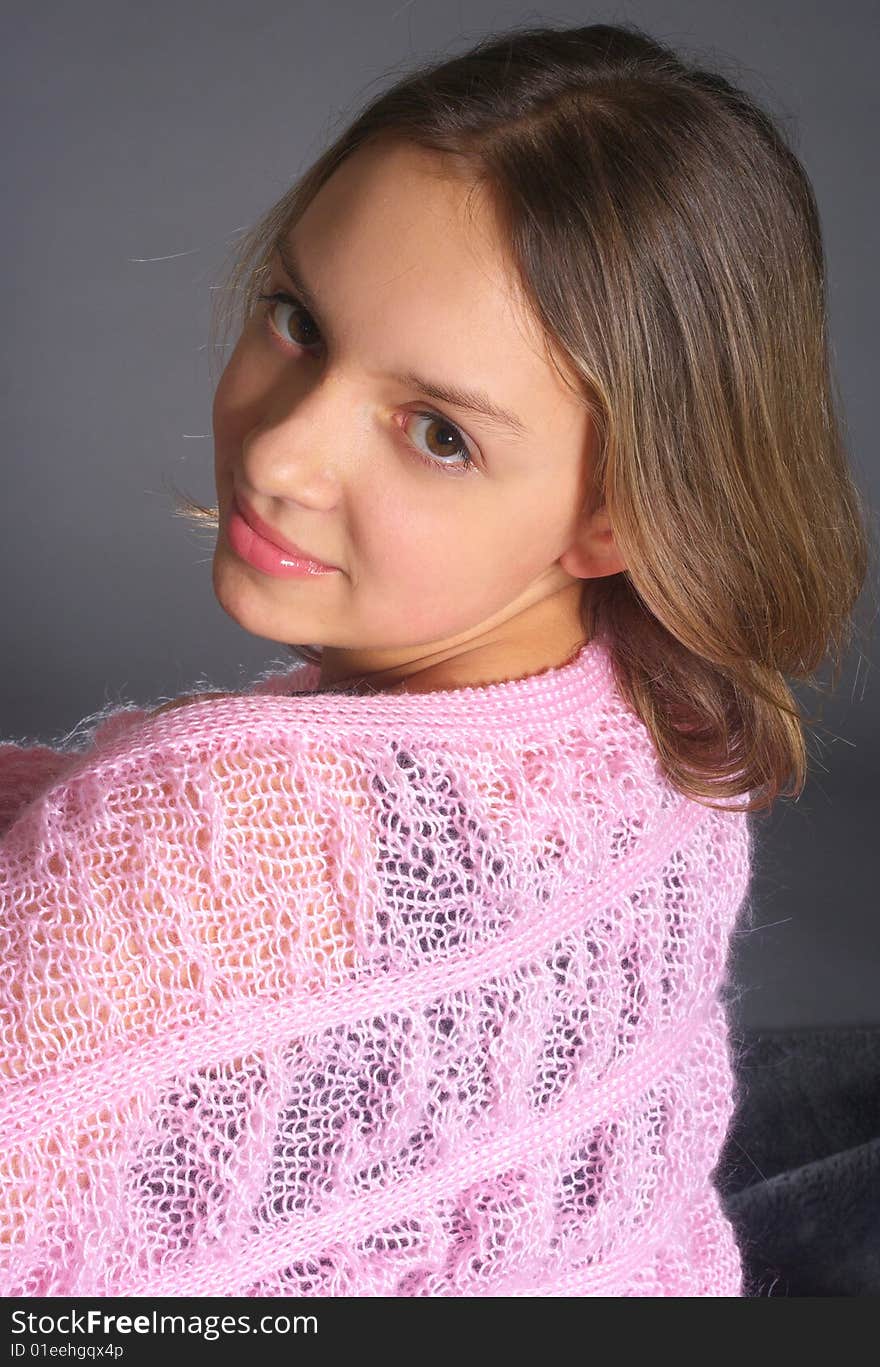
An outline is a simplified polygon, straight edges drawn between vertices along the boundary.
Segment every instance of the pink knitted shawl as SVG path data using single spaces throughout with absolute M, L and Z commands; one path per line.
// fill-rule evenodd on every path
M 0 1292 L 6 1295 L 451 1295 L 743 1295 L 741 1256 L 712 1179 L 737 1097 L 723 995 L 731 934 L 748 890 L 751 854 L 748 815 L 687 800 L 662 777 L 648 731 L 617 693 L 606 648 L 596 638 L 560 667 L 511 682 L 424 694 L 317 692 L 317 665 L 268 674 L 239 695 L 198 701 L 160 715 L 119 707 L 75 754 L 46 746 L 0 745 L 3 835 L 0 845 Z

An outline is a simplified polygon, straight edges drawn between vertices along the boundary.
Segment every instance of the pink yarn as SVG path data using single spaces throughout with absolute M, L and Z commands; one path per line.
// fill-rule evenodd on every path
M 736 1101 L 724 996 L 730 937 L 749 887 L 751 840 L 747 813 L 709 808 L 684 797 L 662 777 L 649 732 L 617 693 L 606 649 L 596 638 L 560 667 L 507 683 L 424 694 L 317 693 L 317 665 L 267 675 L 245 692 L 150 716 L 142 709 L 116 709 L 81 752 L 0 745 L 0 1042 L 0 1292 L 5 1295 L 451 1295 L 743 1295 L 741 1256 L 712 1179 Z

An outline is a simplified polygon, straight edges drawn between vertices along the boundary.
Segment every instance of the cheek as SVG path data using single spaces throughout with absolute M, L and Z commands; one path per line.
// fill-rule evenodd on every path
M 517 537 L 509 532 L 509 518 L 489 514 L 490 491 L 471 491 L 443 500 L 442 490 L 434 492 L 431 482 L 416 481 L 405 494 L 398 490 L 376 490 L 367 502 L 358 501 L 358 527 L 352 531 L 353 544 L 359 548 L 361 581 L 367 592 L 372 611 L 388 615 L 382 626 L 391 634 L 405 621 L 408 636 L 426 640 L 455 634 L 500 608 L 522 589 L 520 559 L 510 550 Z
M 223 370 L 214 393 L 212 405 L 212 426 L 215 438 L 219 442 L 233 442 L 239 435 L 235 427 L 244 425 L 244 414 L 246 407 L 244 400 L 244 363 L 241 351 L 238 347 Z
M 214 399 L 212 410 L 213 454 L 214 480 L 218 496 L 222 502 L 225 496 L 230 493 L 235 462 L 235 453 L 239 446 L 231 419 L 231 412 L 226 404 L 225 397 L 218 387 Z
M 252 320 L 243 330 L 220 376 L 214 393 L 212 407 L 212 421 L 215 437 L 222 442 L 240 442 L 257 419 L 274 380 L 274 368 L 266 364 L 266 356 L 259 343 L 258 326 Z
M 387 484 L 371 489 L 369 498 L 357 500 L 358 526 L 352 531 L 356 542 L 362 546 L 370 575 L 378 580 L 398 583 L 404 578 L 421 591 L 441 576 L 447 583 L 456 582 L 467 575 L 473 566 L 488 554 L 491 543 L 486 522 L 462 500 L 443 498 L 443 490 L 432 488 L 432 483 L 442 484 L 442 474 L 433 482 L 416 475 L 393 489 Z M 447 476 L 450 483 L 457 477 Z

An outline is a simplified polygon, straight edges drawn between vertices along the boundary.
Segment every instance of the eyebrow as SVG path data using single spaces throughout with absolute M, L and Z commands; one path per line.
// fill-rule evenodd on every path
M 483 391 L 466 389 L 458 385 L 431 380 L 413 371 L 393 373 L 391 378 L 438 401 L 478 415 L 495 425 L 510 428 L 522 437 L 528 435 L 528 427 L 517 415 L 497 405 Z M 286 273 L 306 308 L 320 321 L 322 311 L 314 294 L 306 283 L 289 243 L 281 237 L 273 244 Z

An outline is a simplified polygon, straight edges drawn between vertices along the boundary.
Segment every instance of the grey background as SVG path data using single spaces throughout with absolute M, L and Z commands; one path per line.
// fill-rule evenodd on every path
M 831 333 L 856 478 L 875 510 L 880 505 L 873 402 L 877 374 L 875 252 L 878 17 L 875 5 L 742 0 L 735 6 L 693 3 L 527 6 L 409 0 L 282 4 L 275 0 L 158 1 L 145 5 L 82 2 L 5 5 L 0 70 L 5 137 L 6 210 L 2 226 L 4 452 L 2 543 L 4 668 L 0 677 L 0 736 L 52 742 L 107 702 L 169 698 L 199 682 L 230 690 L 285 653 L 282 646 L 247 634 L 223 613 L 212 594 L 210 571 L 213 537 L 171 516 L 170 480 L 203 500 L 213 500 L 208 328 L 211 291 L 236 236 L 272 203 L 362 103 L 414 60 L 462 51 L 487 31 L 524 23 L 633 22 L 741 82 L 782 118 L 817 191 L 828 257 Z M 824 706 L 823 733 L 807 733 L 812 772 L 802 797 L 758 818 L 753 890 L 756 926 L 733 946 L 739 1017 L 745 1026 L 864 1024 L 880 1020 L 880 919 L 878 915 L 878 701 L 873 636 L 850 651 L 837 693 Z

